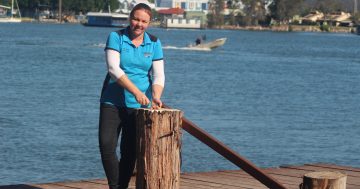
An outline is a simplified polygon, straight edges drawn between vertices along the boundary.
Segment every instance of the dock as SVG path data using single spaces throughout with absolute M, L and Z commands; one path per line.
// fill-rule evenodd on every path
M 219 171 L 207 172 L 183 173 L 181 174 L 180 183 L 180 189 L 259 189 L 266 189 L 267 187 L 242 170 L 223 170 Z M 276 179 L 288 189 L 299 189 L 299 186 L 302 182 L 303 174 L 316 171 L 327 171 L 340 172 L 347 175 L 347 189 L 360 189 L 360 168 L 322 163 L 317 163 L 315 164 L 293 165 L 286 165 L 275 168 L 266 168 L 261 170 Z M 0 189 L 106 189 L 108 188 L 106 179 L 95 179 L 91 180 L 84 180 L 76 181 L 60 182 L 37 184 L 22 184 L 16 185 L 0 186 Z M 130 189 L 135 189 L 135 178 L 133 177 L 130 183 Z

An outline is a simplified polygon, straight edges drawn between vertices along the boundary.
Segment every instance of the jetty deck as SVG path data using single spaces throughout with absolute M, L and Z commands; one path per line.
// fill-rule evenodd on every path
M 187 173 L 182 173 L 180 181 L 180 189 L 237 189 L 264 189 L 268 188 L 242 170 L 224 170 L 222 171 Z M 302 182 L 303 174 L 315 171 L 331 171 L 343 173 L 347 175 L 347 189 L 360 189 L 360 168 L 356 168 L 347 166 L 341 166 L 332 164 L 318 163 L 316 164 L 308 164 L 293 166 L 294 165 L 282 166 L 275 168 L 266 168 L 262 170 L 276 179 L 286 187 L 289 189 L 299 189 L 299 186 Z M 22 184 L 16 185 L 0 186 L 0 189 L 108 189 L 106 179 L 95 179 L 93 180 L 85 180 L 77 181 L 61 182 L 38 184 Z M 135 188 L 134 178 L 132 178 L 130 185 L 131 189 Z

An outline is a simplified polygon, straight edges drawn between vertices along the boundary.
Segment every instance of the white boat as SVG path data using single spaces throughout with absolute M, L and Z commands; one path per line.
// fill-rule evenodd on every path
M 221 38 L 208 42 L 201 43 L 197 45 L 195 44 L 191 44 L 188 46 L 189 48 L 204 49 L 213 49 L 224 45 L 227 39 L 228 38 Z
M 0 8 L 4 10 L 6 9 L 10 10 L 11 9 L 10 17 L 6 16 L 6 14 L 1 17 L 0 18 L 0 23 L 20 23 L 21 21 L 21 15 L 18 5 L 17 0 L 16 1 L 17 9 L 16 9 L 19 13 L 20 18 L 15 18 L 14 15 L 14 0 L 12 0 L 11 5 L 11 7 L 7 7 L 7 6 L 0 5 Z

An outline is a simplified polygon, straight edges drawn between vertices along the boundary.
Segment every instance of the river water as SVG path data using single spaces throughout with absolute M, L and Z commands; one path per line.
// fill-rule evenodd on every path
M 183 110 L 186 117 L 255 164 L 261 167 L 274 167 L 286 164 L 297 164 L 321 162 L 360 167 L 360 45 L 360 37 L 352 34 L 328 33 L 285 32 L 221 30 L 168 30 L 152 27 L 149 32 L 159 37 L 163 43 L 166 62 L 166 85 L 163 100 L 167 105 Z M 80 25 L 38 24 L 26 23 L 22 24 L 0 24 L 0 185 L 20 183 L 34 183 L 99 178 L 105 178 L 100 160 L 97 135 L 98 121 L 98 101 L 102 83 L 106 73 L 103 48 L 107 35 L 116 28 L 84 27 Z M 236 169 L 238 168 L 184 131 L 182 158 L 182 171 L 186 172 Z M 227 36 L 227 41 L 223 47 L 210 51 L 193 51 L 183 48 L 197 37 L 204 34 L 210 40 Z

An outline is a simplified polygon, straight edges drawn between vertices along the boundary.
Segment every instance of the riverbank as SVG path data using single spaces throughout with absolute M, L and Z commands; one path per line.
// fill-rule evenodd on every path
M 330 27 L 330 26 L 325 28 L 320 26 L 314 25 L 279 25 L 277 26 L 227 26 L 222 26 L 218 29 L 240 30 L 246 30 L 263 31 L 267 31 L 288 32 L 293 32 L 291 31 L 298 32 L 324 32 L 345 33 L 356 33 L 356 27 Z
M 356 27 L 331 27 L 329 26 L 325 28 L 317 25 L 288 25 L 266 26 L 236 26 L 224 25 L 217 28 L 207 28 L 207 29 L 240 30 L 261 31 L 265 31 L 286 32 L 323 32 L 344 33 L 356 33 Z M 39 21 L 32 18 L 29 18 L 25 17 L 27 18 L 22 18 L 22 22 L 26 22 L 27 23 L 31 22 L 44 23 L 59 23 L 58 20 L 54 19 L 48 19 Z M 151 25 L 153 27 L 161 27 L 160 22 L 156 21 L 158 22 L 152 22 Z M 82 24 L 79 22 L 71 21 L 73 22 L 65 22 L 61 24 L 67 23 L 74 24 Z

